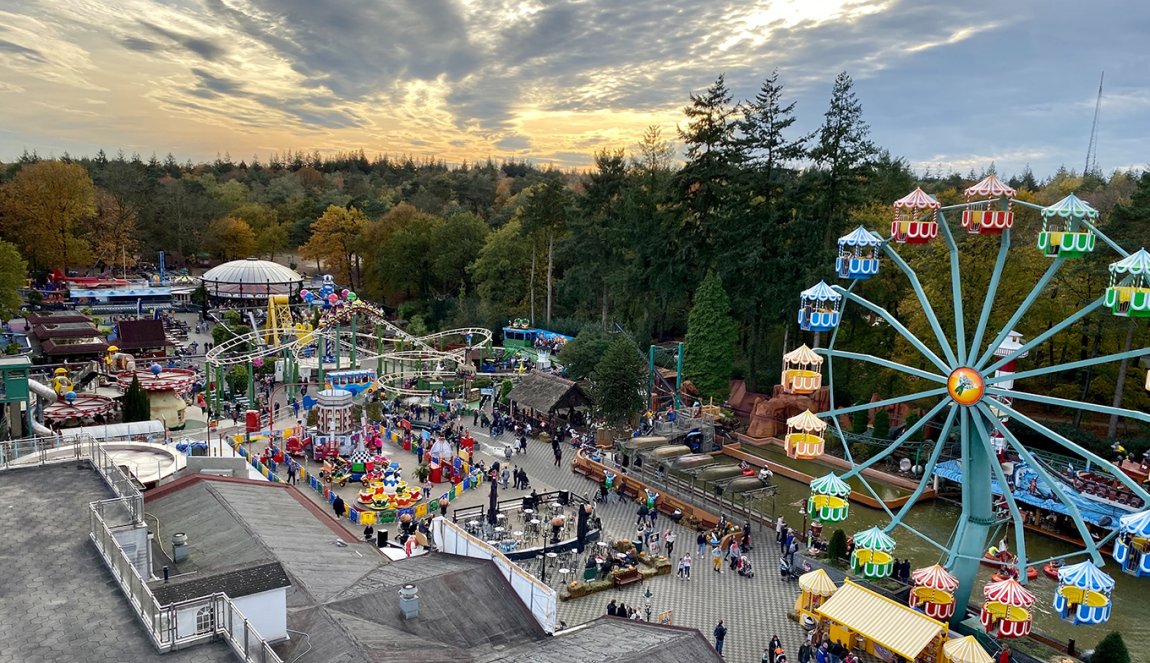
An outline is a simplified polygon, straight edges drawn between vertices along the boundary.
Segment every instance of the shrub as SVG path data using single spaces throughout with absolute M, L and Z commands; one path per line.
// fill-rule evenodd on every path
M 1093 663 L 1131 663 L 1131 658 L 1129 652 L 1120 633 L 1115 631 L 1105 636 L 1095 649 L 1089 660 Z
M 827 554 L 831 561 L 845 559 L 846 555 L 847 539 L 845 532 L 841 529 L 835 529 L 828 543 Z

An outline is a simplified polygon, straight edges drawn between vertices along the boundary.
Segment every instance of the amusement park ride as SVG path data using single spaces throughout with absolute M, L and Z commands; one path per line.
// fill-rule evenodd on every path
M 338 292 L 330 276 L 325 276 L 323 288 L 317 292 L 300 290 L 300 304 L 309 310 L 320 309 L 318 325 L 294 322 L 287 296 L 281 295 L 269 297 L 267 322 L 264 329 L 237 336 L 212 348 L 206 355 L 208 370 L 216 387 L 212 397 L 218 402 L 223 398 L 223 372 L 228 366 L 247 365 L 251 376 L 253 363 L 262 363 L 264 358 L 275 357 L 285 363 L 284 382 L 298 383 L 301 369 L 309 373 L 309 382 L 354 391 L 356 395 L 378 389 L 394 396 L 424 396 L 431 390 L 417 386 L 420 380 L 442 380 L 467 375 L 474 371 L 469 354 L 475 348 L 490 348 L 492 333 L 484 328 L 453 329 L 419 337 L 410 334 L 387 319 L 383 311 L 367 303 L 347 289 Z M 249 399 L 254 395 L 253 381 L 249 378 Z
M 890 535 L 899 525 L 940 550 L 942 564 L 915 571 L 911 601 L 931 617 L 962 621 L 993 527 L 1004 523 L 994 505 L 996 491 L 1002 495 L 1013 526 L 1017 568 L 1023 570 L 1021 583 L 1010 577 L 986 585 L 981 620 L 990 634 L 1005 638 L 1029 634 L 1034 596 L 1024 587 L 1027 567 L 1049 566 L 1059 583 L 1053 604 L 1063 618 L 1076 624 L 1105 622 L 1109 617 L 1113 580 L 1103 572 L 1102 546 L 1113 541 L 1113 556 L 1123 572 L 1139 576 L 1150 575 L 1150 509 L 1115 517 L 1111 532 L 1096 539 L 1079 507 L 1089 496 L 1052 475 L 1006 425 L 1012 419 L 1087 462 L 1138 500 L 1128 504 L 1146 505 L 1150 496 L 1140 484 L 1112 464 L 1014 408 L 1016 400 L 1150 421 L 1146 413 L 1015 390 L 1016 381 L 1150 354 L 1146 348 L 1016 372 L 1014 361 L 1103 306 L 1116 316 L 1150 318 L 1150 255 L 1143 249 L 1131 254 L 1096 228 L 1098 211 L 1072 194 L 1047 208 L 1015 199 L 1015 191 L 992 175 L 966 190 L 964 203 L 945 207 L 919 188 L 895 203 L 889 239 L 860 227 L 838 241 L 837 275 L 851 281 L 847 287 L 822 282 L 802 292 L 797 322 L 804 331 L 831 334 L 828 348 L 801 347 L 785 356 L 783 383 L 789 393 L 810 394 L 822 386 L 823 361 L 831 395 L 830 410 L 816 415 L 808 411 L 789 419 L 785 446 L 792 457 L 813 458 L 823 453 L 825 429 L 832 427 L 845 440 L 839 417 L 853 412 L 934 398 L 935 402 L 925 414 L 879 453 L 856 465 L 847 444 L 843 449 L 853 468 L 841 476 L 832 474 L 813 482 L 808 508 L 812 519 L 834 523 L 847 518 L 850 488 L 844 481 L 855 476 L 887 512 L 891 523 L 856 534 L 852 566 L 864 577 L 881 578 L 891 573 L 895 541 Z M 1084 550 L 1050 559 L 1028 560 L 1023 517 L 995 448 L 995 443 L 1011 449 L 1062 506 L 1086 545 Z M 1014 330 L 1065 262 L 1093 252 L 1099 240 L 1120 256 L 1110 267 L 1109 288 L 1097 299 L 1024 344 Z M 988 345 L 984 342 L 999 283 L 1010 252 L 1015 206 L 1037 210 L 1042 221 L 1036 247 L 1054 261 Z M 943 448 L 952 432 L 959 441 L 962 490 L 961 514 L 949 542 L 936 541 L 906 524 L 903 519 L 931 482 Z M 933 418 L 943 420 L 941 431 L 916 489 L 896 514 L 886 507 L 862 471 L 896 452 Z M 932 388 L 865 404 L 840 407 L 834 406 L 834 359 L 872 363 L 935 384 Z M 890 359 L 835 348 L 838 329 L 847 302 L 855 303 L 886 322 L 922 356 L 926 370 Z M 965 232 L 999 242 L 998 254 L 973 335 L 965 329 L 959 249 L 947 220 L 947 212 L 959 212 Z M 858 292 L 864 281 L 878 273 L 882 254 L 905 274 L 924 312 L 943 356 L 931 349 L 893 315 Z M 896 246 L 926 244 L 941 235 L 948 249 L 955 329 L 950 337 L 942 327 L 915 271 L 900 256 Z M 1061 559 L 1081 555 L 1088 559 L 1078 564 L 1062 566 Z

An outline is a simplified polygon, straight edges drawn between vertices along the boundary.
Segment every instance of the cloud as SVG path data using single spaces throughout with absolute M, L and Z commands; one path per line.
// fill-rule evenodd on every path
M 86 133 L 164 153 L 184 146 L 194 158 L 286 147 L 348 149 L 435 156 L 458 162 L 507 151 L 568 165 L 589 163 L 596 148 L 632 146 L 649 124 L 672 136 L 691 92 L 702 90 L 723 72 L 735 100 L 750 98 L 770 71 L 778 69 L 787 99 L 797 101 L 796 134 L 814 130 L 821 121 L 835 74 L 850 71 L 875 142 L 914 164 L 965 171 L 991 158 L 1005 174 L 1030 162 L 1039 174 L 1076 159 L 1088 140 L 1100 63 L 1106 63 L 1108 84 L 1099 136 L 1099 165 L 1140 163 L 1150 131 L 1144 72 L 1150 64 L 1141 27 L 1150 23 L 1150 6 L 1130 2 L 1111 12 L 1079 12 L 1070 0 L 952 3 L 935 0 L 427 0 L 411 2 L 284 0 L 26 0 L 0 11 L 0 93 L 21 90 L 48 105 L 34 110 L 0 105 L 0 158 L 45 139 L 44 150 L 77 152 L 82 142 L 49 128 L 59 119 L 82 134 L 76 98 L 94 99 L 103 116 L 92 118 Z

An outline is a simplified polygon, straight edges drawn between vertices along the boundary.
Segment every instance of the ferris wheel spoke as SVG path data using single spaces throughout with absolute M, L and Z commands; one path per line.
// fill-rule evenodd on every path
M 841 477 L 844 480 L 860 474 L 866 469 L 874 465 L 892 454 L 922 428 L 947 405 L 953 405 L 953 400 L 946 398 L 941 400 L 913 425 L 908 428 L 893 441 L 888 444 L 882 451 L 869 458 L 864 462 L 855 466 Z
M 944 362 L 929 348 L 911 332 L 887 310 L 868 300 L 836 285 L 831 287 L 848 299 L 857 303 L 879 315 L 937 367 L 943 373 L 949 374 L 953 369 Z
M 870 355 L 826 348 L 814 348 L 815 353 L 830 357 L 862 361 L 871 363 L 930 381 L 944 384 L 948 381 L 946 376 L 941 375 Z
M 1049 282 L 1059 270 L 1065 259 L 1060 255 L 1052 263 L 1011 317 L 980 357 L 974 366 L 979 367 L 985 365 L 994 352 L 1014 328 L 1019 321 L 1042 293 Z M 972 352 L 977 352 L 977 348 L 972 348 Z
M 1106 460 L 1065 437 L 1055 432 L 1046 426 L 1021 413 L 1009 406 L 999 403 L 996 408 L 1035 431 L 1045 436 L 1078 455 L 1100 466 L 1113 476 L 1136 495 L 1143 499 L 1144 503 L 1150 503 L 1150 494 L 1128 475 Z
M 899 524 L 925 491 L 931 480 L 931 476 L 943 450 L 959 410 L 952 407 L 940 431 L 938 439 L 926 465 L 923 469 L 923 475 L 918 485 L 898 512 L 892 519 L 892 526 Z
M 849 406 L 835 409 L 817 414 L 821 418 L 829 418 L 858 411 L 898 404 L 931 397 L 944 395 L 948 391 L 946 387 L 936 388 L 858 405 Z
M 962 294 L 962 284 L 960 270 L 960 264 L 957 246 L 943 212 L 939 212 L 939 226 L 947 244 L 949 255 L 951 278 L 951 285 L 954 309 L 955 341 L 958 358 L 958 365 L 965 365 L 967 361 L 967 355 L 964 314 Z
M 1150 423 L 1150 414 L 1129 409 L 1107 406 L 1019 391 L 988 387 L 985 393 L 999 396 L 1049 405 L 1108 414 Z
M 1096 300 L 1021 346 L 1009 355 L 1002 357 L 985 369 L 978 369 L 985 375 L 989 375 L 1001 367 L 1025 353 L 1038 346 L 1064 329 L 1072 325 L 1104 305 L 1104 298 L 1100 297 Z M 1001 339 L 990 347 L 997 348 L 1001 341 Z
M 957 359 L 933 309 L 932 305 L 923 288 L 917 274 L 888 243 L 883 245 L 883 250 L 907 277 L 913 289 L 942 350 L 952 366 L 957 365 Z
M 994 414 L 988 405 L 980 402 L 977 406 L 982 413 L 1003 436 L 1024 461 L 1042 478 L 1070 513 L 1077 529 L 1086 547 L 1086 551 L 1097 565 L 1101 566 L 1103 562 L 1095 541 L 1089 530 L 1086 522 L 1077 506 L 1063 491 L 1060 483 L 1051 478 L 1044 468 L 1009 429 Z M 1027 420 L 1016 413 L 1011 415 L 1029 426 L 1035 422 Z M 1003 493 L 1007 492 L 1007 485 L 1003 483 Z
M 990 462 L 991 468 L 1004 496 L 1015 529 L 1015 546 L 1017 553 L 1017 567 L 1021 570 L 1020 577 L 1024 578 L 1027 565 L 1027 558 L 1024 521 L 1013 494 L 1009 488 L 1010 484 L 999 462 Z M 979 439 L 975 442 L 983 445 L 987 449 L 988 455 L 994 456 L 994 451 L 989 442 L 990 436 L 984 417 L 972 416 L 973 422 L 979 433 Z
M 987 385 L 1005 381 L 1024 379 L 1053 373 L 1057 373 L 1127 359 L 1132 359 L 1150 355 L 1150 348 L 1140 348 L 1124 352 L 1110 354 L 1083 360 L 1023 371 L 985 378 Z
M 1011 243 L 1011 231 L 1008 227 L 1001 235 L 1000 248 L 987 290 L 980 315 L 970 347 L 971 355 L 975 354 L 978 350 L 984 337 L 992 308 Z

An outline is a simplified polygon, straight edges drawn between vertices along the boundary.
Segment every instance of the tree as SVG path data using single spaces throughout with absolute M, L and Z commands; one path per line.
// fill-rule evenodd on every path
M 828 543 L 827 554 L 829 560 L 836 561 L 846 559 L 847 538 L 845 532 L 841 529 L 836 529 L 832 534 Z
M 612 151 L 603 150 L 595 154 L 596 171 L 592 172 L 579 205 L 579 213 L 572 215 L 568 224 L 571 232 L 560 247 L 559 254 L 566 267 L 561 289 L 581 304 L 594 304 L 594 298 L 598 298 L 601 328 L 607 330 L 609 295 L 615 285 L 622 286 L 620 275 L 626 264 L 619 239 L 623 217 L 624 195 L 628 183 L 626 162 L 622 150 Z
M 564 345 L 557 357 L 571 379 L 580 380 L 591 376 L 608 349 L 611 341 L 601 329 L 588 325 L 579 332 L 576 337 Z
M 645 404 L 644 392 L 646 387 L 645 368 L 641 359 L 629 341 L 622 336 L 617 336 L 610 344 L 593 372 L 592 380 L 594 385 L 593 397 L 597 413 L 611 425 L 619 426 L 626 422 L 629 417 L 642 410 Z
M 85 235 L 91 247 L 94 260 L 109 269 L 119 265 L 126 272 L 129 258 L 134 265 L 138 246 L 136 225 L 137 209 L 131 206 L 126 206 L 114 196 L 100 189 L 96 194 L 96 215 L 89 223 Z
M 273 223 L 257 231 L 255 241 L 257 251 L 261 254 L 267 254 L 270 261 L 274 259 L 276 254 L 284 251 L 288 249 L 290 245 L 288 229 L 285 224 Z
M 546 294 L 545 307 L 545 324 L 550 327 L 552 316 L 554 274 L 554 249 L 556 240 L 567 232 L 568 223 L 573 211 L 574 197 L 560 177 L 553 176 L 525 192 L 525 202 L 522 208 L 521 217 L 524 231 L 531 237 L 533 250 L 532 276 L 534 276 L 535 255 L 545 249 L 546 255 L 545 290 Z M 531 303 L 533 308 L 535 299 L 532 279 Z M 534 314 L 532 307 L 532 321 Z
M 246 221 L 228 216 L 212 222 L 209 226 L 205 248 L 226 261 L 245 258 L 254 255 L 256 248 L 256 235 Z
M 66 272 L 69 266 L 87 263 L 90 259 L 89 244 L 77 235 L 80 225 L 95 216 L 95 188 L 86 170 L 78 164 L 55 161 L 42 161 L 23 167 L 0 191 L 0 208 L 2 212 L 4 237 L 13 241 L 36 268 L 60 267 Z
M 123 419 L 125 423 L 149 420 L 151 418 L 150 403 L 147 394 L 142 387 L 137 376 L 133 376 L 131 383 L 125 393 L 123 401 Z
M 469 270 L 483 303 L 499 318 L 521 310 L 527 288 L 527 273 L 531 264 L 531 246 L 523 239 L 521 223 L 516 219 L 508 223 L 490 236 Z
M 736 134 L 738 126 L 735 109 L 731 104 L 731 95 L 725 84 L 724 76 L 720 76 L 702 95 L 690 95 L 691 104 L 683 110 L 688 120 L 687 128 L 679 131 L 680 138 L 686 146 L 686 162 L 676 176 L 679 201 L 686 233 L 695 241 L 690 245 L 701 255 L 700 265 L 712 265 L 712 259 L 722 248 L 722 238 L 730 229 L 731 212 L 739 206 L 731 204 L 731 189 L 737 183 L 742 157 Z
M 312 225 L 310 239 L 300 249 L 300 254 L 305 258 L 323 262 L 327 270 L 335 276 L 337 282 L 348 285 L 354 289 L 359 285 L 359 253 L 363 234 L 367 224 L 366 216 L 358 209 L 349 209 L 333 205 L 328 207 L 321 217 Z
M 868 416 L 866 410 L 857 410 L 851 414 L 851 431 L 853 434 L 860 435 L 865 433 L 868 427 Z
M 890 431 L 890 418 L 889 414 L 885 408 L 879 408 L 874 417 L 874 424 L 872 434 L 874 438 L 881 440 L 889 439 Z
M 819 179 L 817 213 L 822 232 L 822 250 L 830 252 L 837 233 L 844 230 L 848 224 L 848 211 L 861 202 L 866 184 L 867 169 L 877 150 L 869 138 L 869 126 L 862 120 L 862 106 L 853 90 L 853 79 L 844 71 L 837 76 L 832 90 L 830 104 L 818 133 L 817 143 L 809 155 L 818 167 Z
M 1093 663 L 1130 663 L 1131 657 L 1120 632 L 1114 631 L 1105 636 L 1095 648 L 1089 660 Z
M 695 293 L 695 299 L 688 318 L 684 360 L 684 374 L 694 385 L 702 397 L 724 401 L 728 397 L 730 388 L 729 383 L 733 368 L 736 337 L 736 325 L 730 314 L 730 302 L 718 276 L 712 270 L 706 277 Z
M 432 265 L 439 292 L 459 292 L 470 289 L 471 281 L 467 270 L 478 256 L 490 233 L 489 229 L 480 217 L 471 212 L 457 211 L 446 216 L 433 237 L 434 247 L 432 258 Z
M 20 289 L 24 287 L 27 274 L 27 264 L 14 244 L 0 240 L 0 316 L 6 320 L 16 315 L 22 304 Z

